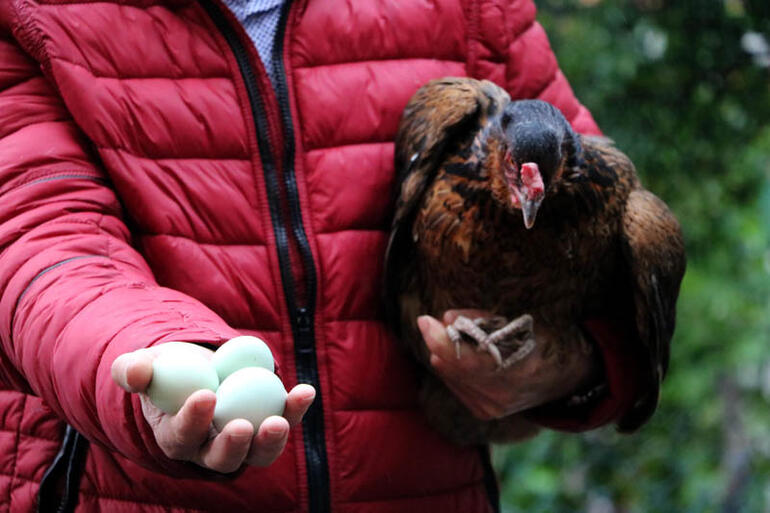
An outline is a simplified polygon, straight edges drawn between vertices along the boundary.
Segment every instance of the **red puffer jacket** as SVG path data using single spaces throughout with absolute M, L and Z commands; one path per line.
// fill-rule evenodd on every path
M 247 36 L 218 0 L 122 0 L 118 1 L 4 0 L 0 4 L 0 468 L 0 511 L 33 511 L 39 489 L 43 500 L 77 502 L 76 511 L 194 511 L 479 512 L 491 509 L 487 492 L 495 494 L 483 450 L 451 447 L 424 424 L 416 402 L 417 369 L 390 338 L 379 316 L 379 287 L 393 185 L 392 142 L 401 110 L 418 86 L 441 75 L 486 77 L 506 86 L 514 97 L 541 97 L 557 105 L 581 132 L 598 132 L 588 112 L 578 104 L 555 61 L 530 0 L 356 2 L 295 0 L 283 13 L 276 57 L 279 68 L 275 93 Z M 320 394 L 302 426 L 293 430 L 287 450 L 270 469 L 247 468 L 234 476 L 214 476 L 195 466 L 166 459 L 155 443 L 135 396 L 122 392 L 110 379 L 110 365 L 118 354 L 174 339 L 216 345 L 240 333 L 257 333 L 273 348 L 284 384 L 314 383 Z M 610 374 L 612 396 L 576 428 L 584 428 L 613 420 L 630 392 Z M 608 359 L 615 345 L 599 338 Z

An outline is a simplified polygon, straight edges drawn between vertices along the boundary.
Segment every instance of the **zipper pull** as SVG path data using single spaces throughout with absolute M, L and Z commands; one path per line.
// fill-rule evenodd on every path
M 308 355 L 314 352 L 314 347 L 312 333 L 312 322 L 311 317 L 308 311 L 305 307 L 297 308 L 295 319 L 295 324 L 297 331 L 297 337 L 296 342 L 299 353 L 304 355 Z
M 296 317 L 296 324 L 299 334 L 309 334 L 311 331 L 312 325 L 310 316 L 307 309 L 305 307 L 301 307 L 297 310 Z

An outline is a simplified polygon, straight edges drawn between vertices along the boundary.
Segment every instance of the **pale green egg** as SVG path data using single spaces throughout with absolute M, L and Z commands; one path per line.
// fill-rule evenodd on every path
M 241 336 L 230 339 L 217 349 L 212 359 L 213 364 L 221 381 L 237 370 L 248 367 L 262 367 L 274 373 L 274 360 L 271 352 L 266 343 L 257 337 L 249 336 Z
M 227 377 L 219 386 L 216 393 L 217 399 L 213 422 L 217 430 L 221 432 L 224 427 L 229 421 L 239 418 L 247 419 L 254 427 L 255 432 L 266 418 L 273 415 L 283 415 L 287 393 L 280 379 L 273 373 L 265 368 L 257 367 L 247 367 L 236 371 Z
M 147 394 L 154 405 L 166 413 L 175 415 L 190 395 L 197 390 L 206 389 L 216 392 L 219 384 L 217 373 L 211 362 L 202 355 L 202 348 L 193 344 L 181 343 L 168 344 L 165 351 L 153 360 L 153 374 L 152 379 L 147 390 Z

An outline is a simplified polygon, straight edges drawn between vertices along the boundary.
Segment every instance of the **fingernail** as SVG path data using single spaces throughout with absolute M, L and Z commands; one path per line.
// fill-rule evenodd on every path
M 417 322 L 418 326 L 424 338 L 429 338 L 435 341 L 439 340 L 444 327 L 439 321 L 428 315 L 418 317 Z
M 428 334 L 430 320 L 429 322 L 429 316 L 425 315 L 417 317 L 417 324 L 423 336 L 429 335 Z
M 309 386 L 311 385 L 306 385 L 306 390 L 304 399 L 309 403 L 313 401 L 314 400 L 316 396 L 316 392 L 315 387 Z
M 419 317 L 417 322 L 421 324 L 420 328 L 422 333 L 425 338 L 429 338 L 434 342 L 439 342 L 442 338 L 445 332 L 445 327 L 440 321 L 428 315 Z
M 270 437 L 275 438 L 283 437 L 286 433 L 284 428 L 280 426 L 270 426 L 272 427 L 268 427 L 267 432 Z
M 196 397 L 193 406 L 193 411 L 195 415 L 203 416 L 207 415 L 215 409 L 216 403 L 216 397 L 211 397 L 206 395 L 202 397 Z
M 239 433 L 235 434 L 230 434 L 230 440 L 235 443 L 240 444 L 245 444 L 251 440 L 252 436 L 251 434 L 242 433 Z

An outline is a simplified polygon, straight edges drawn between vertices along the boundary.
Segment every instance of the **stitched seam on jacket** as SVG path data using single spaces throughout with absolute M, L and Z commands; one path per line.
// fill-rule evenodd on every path
M 346 61 L 331 63 L 325 63 L 310 65 L 305 65 L 297 67 L 294 67 L 294 72 L 308 69 L 309 70 L 325 67 L 329 67 L 364 64 L 373 63 L 407 61 L 415 60 L 445 63 L 452 63 L 465 65 L 466 63 L 463 55 L 455 59 L 437 58 L 434 56 L 415 56 L 413 57 L 388 57 L 374 58 L 351 61 Z
M 268 243 L 264 242 L 260 243 L 254 242 L 204 242 L 187 235 L 164 233 L 143 232 L 138 235 L 141 237 L 164 237 L 179 238 L 189 240 L 200 246 L 244 247 L 266 247 Z
M 311 152 L 330 150 L 354 146 L 358 146 L 381 145 L 386 144 L 393 145 L 395 142 L 392 139 L 388 140 L 378 140 L 358 142 L 343 143 L 326 146 L 311 147 L 309 150 L 307 146 L 303 147 L 305 157 L 308 156 Z
M 122 152 L 129 154 L 133 158 L 152 161 L 159 163 L 166 161 L 181 161 L 190 160 L 213 161 L 220 161 L 224 162 L 228 161 L 239 162 L 251 162 L 250 158 L 217 157 L 155 157 L 142 155 L 125 148 L 121 147 L 96 146 L 97 148 L 105 151 Z
M 105 75 L 96 73 L 93 69 L 84 64 L 76 62 L 60 56 L 52 56 L 50 60 L 56 60 L 85 70 L 95 78 L 103 79 L 122 80 L 169 80 L 173 81 L 184 80 L 224 80 L 231 81 L 231 77 L 224 75 L 200 76 L 193 75 L 191 76 L 149 76 Z
M 93 146 L 99 150 L 108 151 L 122 151 L 138 158 L 142 158 L 152 160 L 191 160 L 214 161 L 225 161 L 229 160 L 234 161 L 246 161 L 251 162 L 250 158 L 243 157 L 225 156 L 208 157 L 202 156 L 190 156 L 184 157 L 172 156 L 150 155 L 138 153 L 138 151 L 117 145 L 108 146 L 96 144 L 95 140 Z
M 331 235 L 348 232 L 367 232 L 387 234 L 388 233 L 388 229 L 384 227 L 375 227 L 371 228 L 357 227 L 350 227 L 348 228 L 343 228 L 335 229 L 328 231 L 320 231 L 315 234 L 320 235 Z
M 378 145 L 387 144 L 393 145 L 394 141 L 390 139 L 388 140 L 355 141 L 349 142 L 344 142 L 327 146 L 309 147 L 307 145 L 303 148 L 306 157 L 310 152 L 330 150 L 354 146 Z

